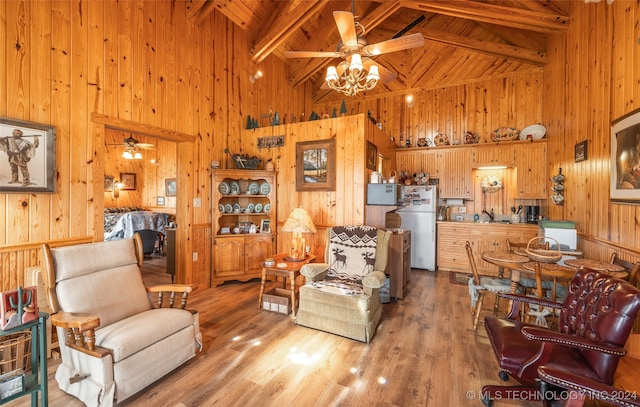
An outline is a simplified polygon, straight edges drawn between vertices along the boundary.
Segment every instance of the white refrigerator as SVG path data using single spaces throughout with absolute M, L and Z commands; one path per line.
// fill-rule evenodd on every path
M 436 221 L 437 199 L 437 191 L 435 185 L 415 185 L 404 187 L 404 196 L 405 206 L 395 212 L 401 216 L 401 228 L 411 230 L 411 267 L 414 268 L 436 271 Z

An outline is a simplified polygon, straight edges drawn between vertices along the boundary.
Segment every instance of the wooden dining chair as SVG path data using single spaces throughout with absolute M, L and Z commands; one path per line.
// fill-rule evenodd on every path
M 628 281 L 635 286 L 639 285 L 637 280 L 640 278 L 640 276 L 638 273 L 640 270 L 640 262 L 633 263 L 629 261 L 620 258 L 617 252 L 613 252 L 610 259 L 610 263 L 619 265 L 625 268 L 628 273 Z
M 511 292 L 511 280 L 507 278 L 492 277 L 479 275 L 475 261 L 471 245 L 469 241 L 466 242 L 466 249 L 472 274 L 472 278 L 468 282 L 471 299 L 472 320 L 474 332 L 476 329 L 483 306 L 484 297 L 486 293 L 490 292 L 495 294 L 495 301 L 492 314 L 496 317 L 499 309 L 499 297 L 497 293 L 501 292 L 506 293 Z

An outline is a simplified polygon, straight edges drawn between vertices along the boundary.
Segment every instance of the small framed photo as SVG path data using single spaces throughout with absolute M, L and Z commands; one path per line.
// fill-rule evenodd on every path
M 575 144 L 574 151 L 574 156 L 575 162 L 579 162 L 582 161 L 587 160 L 587 148 L 588 142 L 589 141 L 585 140 Z
M 263 233 L 269 233 L 271 232 L 270 227 L 270 220 L 268 219 L 262 219 L 260 225 L 260 232 Z
M 134 173 L 120 173 L 120 180 L 122 187 L 119 189 L 124 190 L 135 190 L 136 188 L 136 174 Z
M 376 145 L 369 141 L 367 141 L 366 144 L 366 168 L 375 171 L 377 167 L 377 149 Z
M 176 196 L 177 192 L 177 179 L 175 178 L 167 178 L 169 179 L 165 179 L 165 192 L 166 196 Z
M 158 196 L 157 199 L 157 206 L 164 206 L 165 204 L 165 197 L 163 196 Z
M 114 183 L 114 177 L 112 176 L 105 176 L 104 179 L 104 192 L 111 192 L 113 191 Z

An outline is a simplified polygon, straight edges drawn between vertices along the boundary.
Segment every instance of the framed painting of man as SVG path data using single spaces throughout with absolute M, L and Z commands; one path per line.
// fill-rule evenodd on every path
M 54 126 L 13 119 L 0 116 L 0 193 L 5 192 L 30 193 L 41 192 L 55 192 L 54 174 L 56 169 L 55 150 L 56 131 Z
M 610 167 L 611 171 L 610 194 L 611 202 L 640 204 L 640 108 L 613 121 L 611 127 L 611 158 Z

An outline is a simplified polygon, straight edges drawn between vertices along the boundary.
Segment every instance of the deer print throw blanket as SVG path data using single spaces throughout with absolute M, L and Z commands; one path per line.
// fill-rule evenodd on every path
M 329 258 L 325 260 L 330 266 L 324 281 L 313 282 L 312 285 L 325 291 L 345 295 L 353 295 L 362 294 L 362 279 L 373 270 L 377 243 L 377 228 L 368 226 L 342 226 L 332 228 L 329 245 Z

